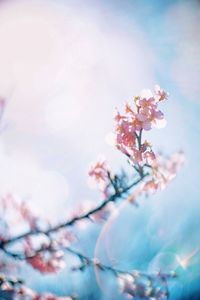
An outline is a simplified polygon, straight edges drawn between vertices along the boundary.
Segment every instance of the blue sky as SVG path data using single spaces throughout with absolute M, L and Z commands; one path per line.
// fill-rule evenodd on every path
M 28 200 L 35 211 L 43 216 L 48 215 L 56 220 L 66 216 L 75 203 L 97 197 L 96 192 L 88 190 L 86 173 L 89 163 L 102 153 L 106 156 L 115 170 L 124 164 L 123 157 L 105 141 L 106 136 L 113 128 L 113 111 L 116 106 L 122 107 L 123 103 L 139 92 L 143 88 L 152 88 L 156 82 L 170 93 L 170 99 L 162 106 L 168 123 L 165 129 L 152 132 L 150 136 L 156 149 L 162 149 L 168 153 L 181 149 L 185 152 L 187 163 L 167 190 L 149 199 L 143 200 L 139 212 L 131 209 L 127 217 L 127 208 L 122 207 L 119 219 L 114 220 L 108 231 L 108 241 L 113 229 L 120 232 L 113 243 L 125 245 L 117 251 L 112 250 L 113 259 L 130 258 L 124 263 L 127 268 L 134 260 L 137 267 L 141 264 L 141 253 L 145 254 L 147 245 L 151 250 L 144 262 L 149 269 L 157 263 L 159 258 L 173 260 L 173 255 L 179 254 L 184 257 L 200 246 L 199 231 L 199 138 L 199 111 L 200 39 L 198 28 L 200 9 L 198 1 L 83 1 L 50 1 L 41 0 L 27 1 L 2 1 L 0 8 L 0 37 L 2 44 L 0 51 L 0 93 L 8 98 L 8 106 L 2 123 L 5 129 L 2 133 L 0 144 L 0 159 L 2 164 L 0 193 L 4 194 L 9 191 L 21 198 Z M 59 280 L 64 283 L 66 275 L 71 289 L 93 284 L 94 291 L 98 290 L 98 295 L 104 299 L 104 294 L 92 280 L 92 275 L 88 271 L 85 281 L 77 275 L 61 274 Z M 181 274 L 180 285 L 186 282 L 194 282 L 199 275 L 198 270 L 200 254 L 197 254 L 189 270 L 178 270 Z M 84 234 L 81 247 L 92 255 L 99 229 Z M 152 239 L 158 227 L 166 228 L 166 236 L 164 240 Z M 99 239 L 97 252 L 101 253 L 105 243 L 104 233 Z M 138 233 L 130 240 L 129 235 L 122 234 L 130 230 Z M 39 288 L 45 288 L 47 282 L 55 279 L 48 278 Z M 62 292 L 60 285 L 51 288 Z M 126 215 L 127 221 L 123 229 L 123 219 Z M 193 284 L 187 290 L 193 290 Z M 181 289 L 174 287 L 175 292 Z M 85 299 L 90 296 L 85 293 Z M 36 282 L 33 276 L 32 283 Z

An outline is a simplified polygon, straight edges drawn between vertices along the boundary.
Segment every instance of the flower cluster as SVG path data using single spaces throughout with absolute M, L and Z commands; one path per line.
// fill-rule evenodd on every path
M 139 273 L 141 272 L 132 272 L 134 273 L 130 273 L 122 274 L 118 275 L 118 284 L 121 291 L 123 293 L 128 296 L 129 299 L 148 299 L 163 300 L 168 299 L 169 293 L 168 289 L 167 280 L 174 278 L 177 275 L 173 272 L 171 272 L 167 274 L 158 273 L 150 275 L 142 274 Z
M 64 268 L 65 267 L 64 252 L 58 248 L 58 246 L 56 242 L 49 242 L 47 241 L 42 243 L 38 249 L 34 250 L 34 245 L 31 239 L 32 238 L 27 237 L 25 240 L 24 253 L 25 258 L 28 264 L 29 264 L 35 269 L 42 273 L 55 273 Z
M 182 151 L 173 154 L 169 157 L 165 157 L 162 155 L 156 155 L 156 157 L 152 163 L 149 167 L 151 172 L 147 179 L 142 182 L 141 183 L 128 198 L 128 200 L 132 203 L 136 203 L 136 199 L 143 194 L 147 196 L 152 194 L 159 190 L 161 190 L 165 189 L 168 184 L 173 180 L 179 170 L 183 165 L 185 161 L 185 157 Z
M 111 172 L 110 174 L 110 169 L 106 161 L 103 157 L 100 157 L 97 161 L 90 166 L 88 174 L 91 179 L 92 179 L 92 183 L 96 183 L 102 192 L 104 197 L 107 197 L 109 194 L 110 180 Z
M 100 158 L 98 161 L 91 165 L 89 172 L 89 176 L 91 176 L 96 182 L 101 183 L 106 181 L 108 177 L 109 168 L 106 162 L 103 158 Z
M 111 272 L 116 277 L 122 293 L 133 299 L 151 299 L 160 300 L 168 299 L 168 279 L 173 278 L 174 274 L 150 274 L 137 271 L 130 273 L 105 265 L 97 259 L 86 256 L 75 249 L 71 248 L 71 244 L 78 240 L 78 230 L 87 224 L 88 220 L 95 222 L 103 222 L 115 211 L 117 200 L 129 199 L 132 203 L 142 194 L 149 194 L 159 189 L 163 189 L 175 176 L 184 161 L 183 153 L 179 152 L 168 158 L 155 154 L 149 141 L 143 139 L 143 131 L 147 131 L 155 127 L 159 127 L 165 124 L 164 116 L 159 107 L 160 103 L 168 98 L 168 94 L 157 85 L 154 91 L 144 90 L 141 95 L 134 98 L 132 104 L 126 104 L 123 115 L 118 112 L 115 117 L 116 125 L 116 147 L 128 157 L 128 161 L 134 169 L 134 174 L 129 176 L 123 171 L 119 174 L 114 174 L 110 169 L 105 160 L 101 159 L 92 165 L 89 171 L 90 178 L 99 186 L 104 198 L 97 204 L 93 202 L 84 202 L 71 213 L 68 212 L 68 219 L 56 225 L 46 221 L 44 222 L 32 212 L 28 205 L 9 194 L 1 198 L 1 204 L 0 212 L 2 216 L 0 223 L 1 227 L 0 238 L 0 250 L 6 257 L 25 261 L 36 270 L 43 274 L 54 273 L 65 267 L 66 251 L 80 260 L 81 264 L 71 269 L 83 271 L 90 266 L 97 268 L 101 271 Z M 51 294 L 39 294 L 20 283 L 0 278 L 0 298 L 20 300 L 72 300 L 74 297 L 57 297 Z M 16 224 L 26 228 L 20 235 L 16 235 Z M 0 119 L 6 102 L 0 98 Z M 12 252 L 14 243 L 18 243 L 17 252 Z M 4 270 L 4 265 L 0 263 L 0 271 Z M 72 229 L 74 224 L 78 224 L 78 228 Z
M 25 286 L 22 281 L 15 278 L 8 278 L 4 277 L 6 276 L 0 275 L 0 299 L 17 300 L 75 300 L 75 297 L 71 296 L 61 297 L 56 296 L 50 293 L 46 293 L 40 294 Z
M 32 257 L 25 260 L 35 269 L 41 272 L 42 273 L 55 273 L 59 271 L 61 269 L 65 267 L 64 256 L 64 255 L 63 251 L 49 252 L 51 251 L 46 251 L 42 253 L 37 253 Z
M 42 273 L 56 273 L 61 269 L 65 267 L 65 261 L 64 252 L 60 250 L 63 247 L 69 246 L 74 240 L 75 242 L 75 237 L 73 233 L 65 228 L 57 232 L 56 236 L 43 234 L 41 228 L 45 227 L 42 229 L 49 228 L 50 224 L 41 221 L 39 217 L 34 215 L 32 211 L 25 202 L 21 201 L 15 197 L 11 194 L 7 194 L 0 199 L 2 219 L 4 222 L 1 227 L 0 238 L 0 243 L 7 243 L 12 236 L 16 229 L 18 230 L 17 225 L 19 225 L 23 228 L 28 226 L 30 233 L 33 232 L 41 231 L 41 234 L 35 239 L 30 236 L 27 236 L 19 249 L 21 252 L 14 253 L 9 251 L 9 249 L 5 249 L 10 256 L 15 257 L 23 258 L 33 268 Z M 5 269 L 1 264 L 0 266 L 0 270 Z M 8 266 L 8 263 L 5 265 Z
M 4 216 L 4 220 L 7 222 L 11 225 L 11 224 L 13 220 L 13 213 L 15 216 L 15 222 L 17 219 L 20 224 L 24 223 L 24 224 L 28 225 L 31 230 L 35 230 L 37 228 L 37 224 L 39 219 L 32 211 L 28 205 L 27 202 L 19 200 L 18 198 L 13 195 L 9 193 L 8 193 L 1 198 L 1 212 Z
M 165 91 L 161 90 L 159 86 L 156 86 L 154 95 L 151 91 L 147 90 L 142 92 L 141 96 L 134 97 L 133 105 L 127 103 L 125 106 L 125 110 L 123 114 L 117 113 L 115 117 L 116 125 L 116 145 L 119 150 L 129 157 L 130 161 L 135 164 L 141 165 L 148 164 L 155 159 L 155 155 L 152 150 L 150 143 L 146 141 L 142 142 L 141 135 L 143 130 L 149 131 L 153 127 L 160 127 L 165 124 L 164 115 L 158 108 L 159 103 L 164 100 L 167 99 L 168 95 Z
M 161 155 L 157 155 L 157 156 L 153 163 L 151 167 L 152 169 L 152 178 L 143 184 L 143 191 L 147 193 L 151 193 L 156 191 L 157 190 L 163 190 L 166 186 L 177 174 L 177 173 L 184 163 L 185 161 L 185 157 L 182 151 L 170 155 L 172 156 L 165 158 L 165 157 Z

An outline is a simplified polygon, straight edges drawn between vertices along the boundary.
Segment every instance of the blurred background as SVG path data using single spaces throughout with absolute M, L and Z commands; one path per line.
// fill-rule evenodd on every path
M 98 192 L 89 189 L 87 182 L 87 166 L 102 153 L 116 172 L 125 162 L 123 156 L 108 143 L 108 133 L 113 130 L 113 115 L 115 107 L 121 108 L 123 103 L 139 93 L 144 88 L 152 89 L 156 83 L 170 93 L 169 100 L 161 106 L 168 122 L 165 129 L 152 131 L 149 135 L 155 149 L 169 153 L 182 149 L 186 156 L 186 164 L 177 177 L 166 190 L 150 198 L 141 200 L 139 209 L 125 205 L 121 205 L 117 214 L 102 226 L 87 226 L 79 230 L 80 240 L 78 247 L 83 252 L 91 256 L 95 255 L 105 262 L 127 269 L 137 268 L 150 271 L 161 268 L 178 270 L 179 278 L 171 287 L 172 299 L 197 299 L 200 294 L 200 246 L 199 153 L 200 73 L 200 33 L 199 29 L 200 9 L 200 1 L 184 0 L 179 1 L 117 0 L 28 0 L 0 0 L 0 96 L 7 98 L 8 103 L 3 117 L 0 141 L 0 194 L 12 193 L 21 199 L 28 201 L 34 212 L 41 216 L 56 221 L 64 220 L 71 210 L 84 201 L 99 201 Z M 28 285 L 40 291 L 48 290 L 57 294 L 76 293 L 81 295 L 80 299 L 125 299 L 113 287 L 111 283 L 89 269 L 83 274 L 69 272 L 68 268 L 55 276 L 43 276 L 24 265 L 24 271 L 20 271 L 21 277 L 25 276 Z M 73 258 L 69 257 L 68 267 L 74 264 Z M 180 262 L 191 256 L 187 265 Z

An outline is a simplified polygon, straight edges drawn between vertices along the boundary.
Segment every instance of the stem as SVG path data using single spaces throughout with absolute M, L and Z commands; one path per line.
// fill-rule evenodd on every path
M 70 247 L 62 247 L 58 249 L 64 251 L 65 251 L 80 259 L 80 260 L 84 265 L 84 267 L 92 266 L 99 269 L 103 271 L 108 271 L 112 272 L 117 278 L 120 274 L 121 275 L 125 274 L 138 277 L 138 275 L 145 277 L 150 280 L 156 274 L 150 274 L 143 272 L 141 272 L 137 270 L 127 271 L 107 265 L 102 263 L 96 258 L 91 258 L 85 255 L 77 250 Z M 18 253 L 11 252 L 7 250 L 3 250 L 7 255 L 13 258 L 21 260 L 25 260 L 34 258 L 38 253 L 41 253 L 47 251 L 55 252 L 59 250 L 54 248 L 51 248 L 51 244 L 50 246 L 45 248 L 41 248 L 34 250 L 35 254 L 31 255 L 25 255 Z M 171 278 L 176 276 L 175 273 L 157 273 L 157 276 L 159 276 L 166 280 L 167 278 Z M 74 270 L 82 269 L 80 265 L 78 268 L 74 268 Z
M 65 228 L 73 225 L 79 221 L 90 218 L 90 216 L 100 211 L 108 205 L 108 203 L 112 202 L 116 202 L 119 198 L 129 191 L 129 190 L 142 181 L 145 177 L 149 175 L 148 173 L 144 174 L 140 174 L 140 178 L 122 190 L 116 190 L 114 194 L 110 196 L 106 199 L 100 204 L 96 207 L 92 209 L 87 212 L 73 218 L 63 223 L 57 225 L 46 230 L 36 229 L 37 230 L 32 230 L 17 236 L 11 238 L 0 243 L 0 249 L 2 249 L 9 244 L 13 243 L 30 236 L 34 236 L 39 234 L 43 234 L 47 236 L 51 233 L 55 232 L 63 228 Z
M 112 273 L 116 279 L 122 278 L 123 274 L 126 281 L 127 275 L 132 277 L 133 281 L 133 287 L 129 287 L 135 289 L 135 293 L 137 292 L 136 284 L 137 286 L 137 280 L 139 280 L 138 287 L 140 287 L 140 278 L 143 282 L 143 279 L 147 280 L 146 287 L 143 284 L 143 291 L 146 297 L 145 289 L 150 287 L 151 291 L 147 299 L 162 299 L 157 297 L 157 293 L 162 286 L 164 289 L 164 299 L 168 299 L 170 295 L 168 285 L 168 280 L 177 276 L 174 272 L 166 273 L 160 273 L 160 272 L 152 274 L 141 272 L 137 270 L 127 271 L 107 265 L 102 263 L 96 258 L 91 258 L 72 248 L 68 247 L 63 247 L 63 251 L 64 250 L 80 259 L 81 265 L 72 268 L 72 271 L 82 271 L 86 268 L 91 266 L 100 271 L 104 272 L 106 271 Z M 8 251 L 7 254 L 14 258 L 19 258 L 17 259 L 24 260 L 29 258 L 34 258 L 34 256 L 20 256 L 20 254 L 13 253 Z M 35 256 L 40 252 L 47 250 L 47 249 L 42 248 L 37 250 Z M 157 281 L 158 279 L 160 282 L 156 288 Z M 139 289 L 139 295 L 141 293 Z M 73 297 L 70 298 L 74 299 Z M 130 282 L 127 283 L 130 284 Z

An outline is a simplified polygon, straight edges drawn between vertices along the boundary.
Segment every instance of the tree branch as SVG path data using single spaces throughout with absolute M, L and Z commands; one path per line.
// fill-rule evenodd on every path
M 157 293 L 159 291 L 158 286 L 160 286 L 160 290 L 164 298 L 163 299 L 168 299 L 169 295 L 168 280 L 172 279 L 176 277 L 176 273 L 172 271 L 173 272 L 167 273 L 159 272 L 150 274 L 136 270 L 128 271 L 113 267 L 109 265 L 104 264 L 96 258 L 91 258 L 85 255 L 77 250 L 70 247 L 64 247 L 60 249 L 65 251 L 76 257 L 80 260 L 81 264 L 72 268 L 72 271 L 84 271 L 86 268 L 91 267 L 102 272 L 106 271 L 111 273 L 115 276 L 117 280 L 124 280 L 129 290 L 130 288 L 133 289 L 135 297 L 143 292 L 145 296 L 148 290 L 149 292 L 149 296 L 158 296 Z M 42 248 L 35 250 L 35 255 L 25 255 L 18 253 L 14 253 L 7 250 L 4 252 L 8 255 L 13 258 L 21 260 L 27 260 L 35 257 L 39 253 L 46 251 L 57 251 L 56 249 L 52 249 L 50 244 L 50 246 L 46 248 Z M 143 282 L 147 282 L 141 285 L 140 281 Z M 130 281 L 130 277 L 134 281 L 132 282 Z M 162 298 L 154 298 L 156 299 L 160 299 Z M 126 289 L 124 292 L 126 293 Z
M 55 232 L 63 228 L 68 227 L 73 225 L 79 221 L 86 219 L 87 219 L 91 216 L 100 211 L 104 208 L 111 202 L 115 202 L 132 188 L 142 181 L 145 177 L 149 175 L 149 173 L 145 173 L 147 174 L 142 174 L 139 179 L 135 181 L 131 184 L 123 189 L 122 190 L 118 189 L 114 194 L 110 196 L 106 199 L 100 204 L 96 207 L 92 209 L 87 212 L 73 218 L 65 222 L 52 227 L 46 230 L 37 229 L 35 230 L 31 230 L 27 232 L 22 234 L 3 241 L 0 244 L 0 248 L 2 249 L 9 244 L 16 242 L 27 237 L 36 235 L 41 234 L 47 235 L 47 236 L 51 233 Z

